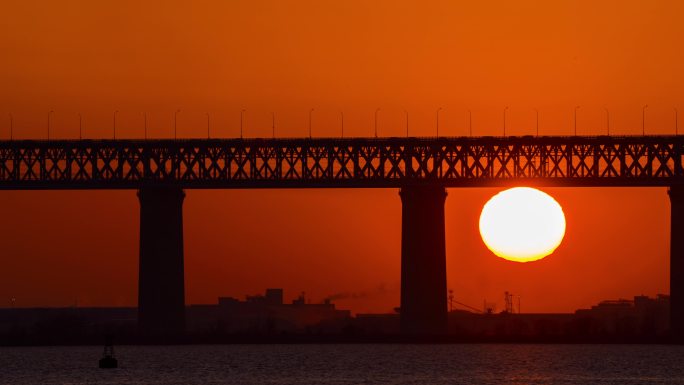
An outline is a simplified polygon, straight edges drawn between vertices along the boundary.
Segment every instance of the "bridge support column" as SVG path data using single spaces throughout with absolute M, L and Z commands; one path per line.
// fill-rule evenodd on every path
M 138 305 L 138 324 L 141 331 L 148 334 L 166 334 L 183 332 L 185 327 L 184 278 L 184 262 L 182 206 L 185 194 L 180 187 L 144 187 L 137 192 L 140 203 L 140 239 Z
M 432 186 L 409 186 L 401 188 L 400 194 L 402 205 L 401 288 L 400 322 L 402 334 L 442 334 L 447 332 L 447 305 L 444 205 L 447 194 L 444 187 Z
M 670 256 L 670 327 L 674 342 L 684 342 L 684 186 L 671 186 L 668 191 L 671 203 Z

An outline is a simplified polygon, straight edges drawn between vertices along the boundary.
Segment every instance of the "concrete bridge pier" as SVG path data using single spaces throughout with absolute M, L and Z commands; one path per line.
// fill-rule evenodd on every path
M 400 191 L 402 203 L 401 288 L 400 325 L 403 334 L 442 334 L 447 332 L 447 303 L 444 205 L 447 194 L 444 187 L 421 185 L 403 187 Z
M 680 343 L 684 342 L 684 186 L 671 186 L 668 191 L 671 203 L 670 267 L 670 324 L 673 340 Z
M 185 328 L 184 273 L 183 227 L 182 206 L 185 194 L 180 187 L 143 187 L 137 193 L 140 203 L 140 232 L 138 310 L 138 323 L 140 331 L 147 334 L 163 334 L 182 333 Z

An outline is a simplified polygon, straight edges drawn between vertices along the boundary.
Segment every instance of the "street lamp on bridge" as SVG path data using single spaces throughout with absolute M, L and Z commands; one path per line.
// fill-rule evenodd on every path
M 47 140 L 50 140 L 50 130 L 51 116 L 54 112 L 55 111 L 51 110 L 48 112 L 47 129 Z
M 645 134 L 645 111 L 648 107 L 648 105 L 647 104 L 642 107 L 642 136 L 646 135 Z
M 314 112 L 314 108 L 311 108 L 309 112 L 309 137 L 311 140 L 312 136 L 312 113 Z
M 507 105 L 504 109 L 503 114 L 503 136 L 506 137 L 506 111 L 507 111 L 509 107 Z
M 178 109 L 174 112 L 174 140 L 178 139 L 177 138 L 177 117 L 178 113 L 182 110 Z
M 436 112 L 436 127 L 437 135 L 435 136 L 439 137 L 439 115 L 440 111 L 444 108 L 440 107 L 439 107 Z
M 116 139 L 116 119 L 117 113 L 120 111 L 116 110 L 115 109 L 113 116 L 113 139 Z
M 240 113 L 240 137 L 242 140 L 243 136 L 243 130 L 244 114 L 246 111 L 246 109 L 242 109 Z
M 374 135 L 376 139 L 378 136 L 378 113 L 380 110 L 380 108 L 376 108 L 374 116 Z

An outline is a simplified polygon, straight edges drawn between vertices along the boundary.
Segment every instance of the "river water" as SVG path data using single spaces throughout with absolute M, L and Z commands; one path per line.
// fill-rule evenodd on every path
M 646 345 L 514 345 L 478 344 L 456 345 L 351 344 L 347 345 L 212 345 L 168 346 L 115 346 L 119 369 L 98 369 L 97 364 L 101 354 L 101 347 L 0 347 L 0 384 L 291 384 L 592 384 L 684 384 L 684 346 Z

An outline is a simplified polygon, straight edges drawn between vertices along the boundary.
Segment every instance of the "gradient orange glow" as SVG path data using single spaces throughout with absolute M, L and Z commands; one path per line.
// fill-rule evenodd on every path
M 642 134 L 642 107 L 646 104 L 644 132 L 667 135 L 675 132 L 675 107 L 684 110 L 684 51 L 682 47 L 684 3 L 677 0 L 477 1 L 238 1 L 62 1 L 8 0 L 0 3 L 0 138 L 8 138 L 12 113 L 14 138 L 44 138 L 50 109 L 52 138 L 78 138 L 80 113 L 85 138 L 112 137 L 114 113 L 117 109 L 117 137 L 143 137 L 143 113 L 147 113 L 149 137 L 172 137 L 174 112 L 178 110 L 179 137 L 206 137 L 208 112 L 212 137 L 238 137 L 243 108 L 245 137 L 271 136 L 271 113 L 275 114 L 277 136 L 306 136 L 311 108 L 313 136 L 341 136 L 341 114 L 343 110 L 345 136 L 372 136 L 377 108 L 379 136 L 405 136 L 407 111 L 410 135 L 435 135 L 438 108 L 440 135 L 470 135 L 468 112 L 472 113 L 472 135 L 501 135 L 505 106 L 507 135 L 535 135 L 538 109 L 540 135 L 572 135 L 576 105 L 578 135 L 606 134 L 608 109 L 611 134 Z M 389 311 L 399 304 L 400 200 L 396 190 L 239 190 L 231 191 L 189 191 L 184 205 L 187 303 L 213 303 L 219 295 L 255 294 L 267 287 L 283 287 L 289 299 L 304 291 L 314 301 L 339 293 L 338 305 L 358 312 Z M 554 256 L 532 264 L 511 264 L 491 255 L 478 235 L 478 215 L 494 189 L 450 189 L 446 204 L 448 284 L 459 302 L 477 306 L 484 300 L 502 303 L 504 290 L 521 296 L 526 311 L 570 311 L 604 299 L 668 292 L 669 204 L 664 188 L 592 189 L 546 188 L 561 204 L 571 225 Z M 0 194 L 0 306 L 9 306 L 13 296 L 17 306 L 135 305 L 137 300 L 138 204 L 134 191 L 4 192 Z

